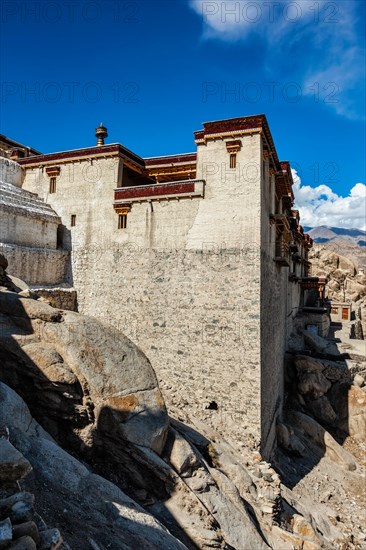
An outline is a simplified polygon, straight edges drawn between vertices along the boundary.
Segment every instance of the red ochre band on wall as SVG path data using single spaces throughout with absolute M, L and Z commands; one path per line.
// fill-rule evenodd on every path
M 203 180 L 195 180 L 193 181 L 182 182 L 176 183 L 158 184 L 150 186 L 144 186 L 121 188 L 115 190 L 115 206 L 125 202 L 149 200 L 159 199 L 163 197 L 172 198 L 183 198 L 191 196 L 203 196 L 204 182 Z

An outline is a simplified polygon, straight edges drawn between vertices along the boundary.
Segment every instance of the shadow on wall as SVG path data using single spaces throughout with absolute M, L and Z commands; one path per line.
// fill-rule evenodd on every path
M 73 247 L 71 230 L 67 228 L 64 224 L 60 224 L 57 229 L 57 249 L 63 249 L 69 251 L 69 256 L 67 264 L 65 271 L 65 280 L 70 286 L 74 286 L 74 280 L 72 266 L 72 247 Z
M 315 468 L 324 456 L 350 471 L 356 470 L 358 459 L 362 464 L 362 443 L 365 439 L 365 413 L 361 414 L 361 407 L 365 407 L 366 394 L 358 387 L 353 385 L 352 376 L 346 361 L 351 356 L 341 352 L 338 346 L 340 341 L 331 332 L 328 339 L 309 334 L 305 339 L 307 349 L 287 356 L 285 375 L 285 402 L 282 422 L 277 427 L 278 446 L 274 459 L 275 467 L 284 480 L 285 485 L 292 488 Z M 350 436 L 353 442 L 353 454 L 349 453 L 343 446 Z M 359 397 L 362 402 L 357 404 Z
M 196 550 L 197 546 L 184 531 L 164 504 L 174 490 L 174 481 L 166 470 L 156 468 L 159 461 L 164 464 L 157 454 L 123 438 L 120 427 L 132 413 L 127 400 L 125 409 L 119 404 L 118 409 L 106 405 L 98 407 L 92 402 L 87 381 L 80 373 L 76 377 L 77 365 L 71 370 L 60 354 L 50 345 L 39 339 L 39 327 L 45 320 L 55 323 L 63 323 L 60 312 L 51 308 L 46 311 L 43 306 L 38 318 L 23 307 L 24 299 L 20 299 L 16 293 L 0 292 L 0 380 L 21 396 L 28 406 L 32 415 L 41 425 L 64 449 L 86 462 L 93 471 L 111 481 L 142 506 L 159 503 L 160 517 L 170 530 L 189 550 Z M 28 483 L 40 491 L 35 499 L 41 502 L 43 507 L 42 514 L 47 523 L 57 525 L 72 548 L 80 544 L 80 533 L 84 541 L 90 538 L 102 547 L 116 548 L 116 540 L 120 541 L 118 545 L 120 549 L 141 548 L 148 549 L 163 548 L 185 548 L 174 544 L 169 533 L 138 523 L 132 528 L 133 519 L 123 519 L 117 505 L 110 518 L 120 518 L 106 529 L 106 524 L 90 521 L 89 503 L 79 506 L 82 495 L 71 494 L 67 488 L 57 493 L 42 479 L 33 478 L 22 483 L 26 490 Z M 93 493 L 93 508 L 106 510 L 106 502 L 102 493 Z M 18 449 L 26 456 L 32 447 L 27 442 L 24 449 Z M 100 366 L 95 356 L 95 373 L 97 378 Z M 149 462 L 146 457 L 146 450 L 156 459 Z M 148 421 L 154 423 L 154 413 L 150 411 Z M 76 513 L 61 513 L 74 508 Z M 158 415 L 157 422 L 161 422 L 161 411 Z M 57 464 L 53 470 L 57 476 Z M 136 505 L 131 501 L 132 508 Z

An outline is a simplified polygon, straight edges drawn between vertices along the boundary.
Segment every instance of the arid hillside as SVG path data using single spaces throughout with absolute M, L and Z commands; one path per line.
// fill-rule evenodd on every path
M 366 269 L 366 231 L 355 229 L 350 229 L 322 226 L 318 227 L 310 228 L 306 228 L 306 230 L 314 241 L 315 246 L 315 250 L 326 250 L 336 252 L 336 253 L 346 257 L 354 263 L 357 269 Z
M 328 242 L 320 244 L 315 244 L 310 253 L 310 259 L 312 263 L 311 272 L 312 276 L 324 276 L 328 278 L 328 297 L 334 302 L 351 302 L 353 311 L 352 318 L 354 322 L 361 321 L 364 336 L 366 333 L 366 249 L 354 242 L 338 240 L 331 240 Z

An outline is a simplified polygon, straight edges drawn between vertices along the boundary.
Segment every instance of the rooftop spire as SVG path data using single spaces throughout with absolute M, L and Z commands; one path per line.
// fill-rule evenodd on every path
M 104 145 L 104 141 L 107 136 L 108 138 L 108 135 L 107 128 L 103 126 L 103 124 L 101 121 L 99 128 L 98 126 L 95 130 L 95 135 L 97 138 L 97 146 L 101 146 Z

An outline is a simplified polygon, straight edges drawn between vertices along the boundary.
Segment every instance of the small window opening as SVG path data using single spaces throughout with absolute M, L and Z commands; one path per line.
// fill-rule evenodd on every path
M 74 227 L 76 224 L 76 215 L 74 214 L 72 215 L 71 216 L 71 227 Z
M 49 193 L 55 193 L 56 191 L 56 177 L 51 177 L 50 180 Z
M 118 217 L 118 229 L 125 229 L 127 226 L 127 215 L 125 214 L 119 214 Z
M 236 153 L 232 153 L 231 155 L 230 153 L 230 169 L 235 169 L 236 167 L 236 155 L 237 157 Z

